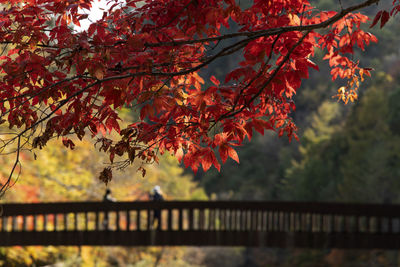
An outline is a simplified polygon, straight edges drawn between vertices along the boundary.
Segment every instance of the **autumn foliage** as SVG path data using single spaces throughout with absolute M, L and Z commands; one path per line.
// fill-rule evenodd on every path
M 109 154 L 111 165 L 101 173 L 101 178 L 107 182 L 112 177 L 111 169 L 126 166 L 134 161 L 153 162 L 159 153 L 169 152 L 195 171 L 201 166 L 206 172 L 212 165 L 218 169 L 229 158 L 240 161 L 233 147 L 241 145 L 246 138 L 251 139 L 254 131 L 273 130 L 290 138 L 296 138 L 296 127 L 289 115 L 296 109 L 293 99 L 303 80 L 308 78 L 310 68 L 319 69 L 312 59 L 317 49 L 322 51 L 331 68 L 332 79 L 345 79 L 345 85 L 338 90 L 337 97 L 345 102 L 357 100 L 357 89 L 365 77 L 370 75 L 370 69 L 362 67 L 352 56 L 356 47 L 362 50 L 369 44 L 378 40 L 371 34 L 361 29 L 362 24 L 383 25 L 400 10 L 400 1 L 393 1 L 393 10 L 381 10 L 372 21 L 358 11 L 380 1 L 369 0 L 347 7 L 338 5 L 338 11 L 321 11 L 305 0 L 254 0 L 249 8 L 240 7 L 239 1 L 229 0 L 114 0 L 110 0 L 109 8 L 100 20 L 91 24 L 87 30 L 78 31 L 75 27 L 86 18 L 93 0 L 46 0 L 8 1 L 0 0 L 2 7 L 0 14 L 0 39 L 3 47 L 0 59 L 0 118 L 2 123 L 10 128 L 1 137 L 5 148 L 14 141 L 16 158 L 12 173 L 19 162 L 19 151 L 24 148 L 29 149 L 41 148 L 51 139 L 57 137 L 67 147 L 74 149 L 75 145 L 69 136 L 89 136 L 97 141 L 97 148 Z M 239 53 L 243 59 L 234 70 L 227 70 L 223 79 L 201 77 L 201 71 L 211 63 Z M 137 119 L 124 125 L 117 113 L 124 106 L 137 113 Z M 108 134 L 114 130 L 120 137 L 112 140 Z M 116 160 L 116 156 L 126 156 L 125 160 Z

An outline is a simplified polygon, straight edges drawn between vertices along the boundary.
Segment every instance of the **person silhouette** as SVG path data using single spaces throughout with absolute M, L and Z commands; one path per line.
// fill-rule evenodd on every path
M 114 202 L 117 200 L 111 196 L 111 192 L 112 193 L 110 189 L 107 188 L 105 192 L 105 195 L 103 197 L 103 201 L 106 202 Z
M 103 202 L 116 202 L 116 199 L 111 196 L 111 190 L 107 188 L 103 197 Z M 109 230 L 109 213 L 110 212 L 106 211 L 104 217 L 103 223 L 103 227 L 105 230 Z
M 152 201 L 159 202 L 164 201 L 164 198 L 162 194 L 160 186 L 156 185 L 153 189 L 153 194 L 149 196 Z M 161 209 L 155 209 L 153 212 L 153 221 L 152 223 L 153 227 L 156 221 L 157 223 L 157 229 L 160 230 L 161 228 Z

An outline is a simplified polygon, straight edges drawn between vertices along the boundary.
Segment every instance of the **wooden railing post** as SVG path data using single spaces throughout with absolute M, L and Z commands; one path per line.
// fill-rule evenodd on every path
M 340 224 L 339 231 L 343 233 L 346 232 L 346 217 L 342 215 L 340 217 L 339 215 Z
M 53 214 L 53 231 L 57 231 L 57 214 Z
M 145 230 L 151 230 L 152 227 L 151 222 L 152 224 L 151 217 L 152 211 L 149 209 L 147 209 L 147 229 Z
M 128 210 L 126 210 L 126 231 L 130 231 L 130 223 L 131 225 L 130 220 L 130 211 Z
M 320 214 L 318 214 L 319 218 L 319 221 L 318 232 L 324 232 L 324 215 Z
M 87 210 L 84 214 L 85 222 L 85 231 L 88 231 L 89 229 L 88 213 L 88 212 Z M 109 220 L 107 223 L 107 231 L 109 227 Z
M 285 230 L 287 232 L 293 232 L 293 226 L 292 224 L 293 220 L 292 216 L 292 212 L 285 212 L 284 214 L 286 223 Z
M 12 219 L 12 231 L 16 231 L 18 227 L 17 222 L 17 216 L 13 216 Z
M 393 217 L 390 216 L 386 219 L 388 219 L 388 233 L 392 233 L 394 232 L 393 229 L 393 224 L 392 220 L 393 222 Z
M 359 233 L 360 231 L 360 216 L 355 216 L 354 221 L 355 225 L 354 226 L 354 231 L 355 233 Z
M 335 215 L 333 214 L 331 215 L 329 215 L 329 225 L 328 232 L 331 233 L 335 232 Z
M 74 217 L 74 230 L 77 231 L 78 231 L 78 216 L 76 212 L 73 213 Z
M 94 226 L 96 231 L 100 230 L 100 224 L 99 213 L 97 210 L 95 213 L 95 217 Z
M 37 226 L 38 228 L 37 223 L 37 215 L 34 215 L 33 218 L 33 231 L 38 231 Z
M 240 212 L 240 225 L 241 223 L 240 230 L 242 231 L 246 231 L 247 229 L 247 214 L 246 210 L 242 209 Z
M 256 229 L 257 219 L 256 221 L 257 216 L 256 218 L 257 213 L 256 215 L 256 210 L 251 210 L 250 213 L 250 229 L 251 231 L 255 231 Z
M 183 211 L 184 210 L 180 209 L 178 211 L 178 227 L 179 231 L 182 231 L 183 229 Z
M 27 216 L 23 216 L 22 229 L 22 231 L 27 231 Z
M 141 223 L 140 214 L 141 213 L 139 209 L 136 209 L 136 231 L 140 231 L 141 230 L 140 223 Z
M 198 223 L 197 225 L 198 229 L 196 230 L 204 230 L 204 209 L 199 209 L 198 212 Z
M 46 213 L 44 216 L 43 214 L 43 231 L 47 231 L 47 219 L 48 217 Z
M 168 216 L 167 223 L 167 230 L 170 231 L 172 230 L 172 209 L 168 209 L 167 216 Z
M 64 227 L 64 231 L 68 231 L 68 215 L 69 214 L 65 213 L 64 213 L 63 217 L 64 215 L 63 221 Z
M 264 209 L 262 212 L 261 225 L 262 223 L 261 231 L 266 232 L 267 232 L 267 228 L 268 230 L 267 225 L 268 222 L 267 217 L 268 219 L 267 215 L 268 216 L 266 211 Z
M 189 208 L 189 216 L 188 214 L 189 218 L 188 218 L 189 220 L 189 230 L 194 230 L 194 210 L 191 208 Z
M 120 231 L 120 212 L 118 211 L 116 211 L 115 222 L 116 226 L 116 230 L 119 231 Z
M 208 229 L 211 230 L 215 230 L 215 223 L 214 219 L 215 215 L 215 210 L 212 208 L 209 209 L 208 224 Z
M 371 224 L 370 223 L 371 219 L 368 215 L 366 218 L 366 231 L 367 233 L 371 233 L 372 232 L 371 229 Z
M 230 226 L 229 230 L 231 231 L 235 231 L 236 230 L 235 225 L 235 219 L 236 213 L 234 209 L 230 209 L 229 216 L 230 214 Z

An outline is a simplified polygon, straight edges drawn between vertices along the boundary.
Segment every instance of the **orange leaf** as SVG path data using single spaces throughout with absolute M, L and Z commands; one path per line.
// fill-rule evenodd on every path
M 101 68 L 96 68 L 94 72 L 94 76 L 98 79 L 100 80 L 104 78 L 104 70 Z
M 227 145 L 228 156 L 232 158 L 232 159 L 238 163 L 239 163 L 239 158 L 237 153 L 232 147 L 228 146 Z
M 211 153 L 207 153 L 202 159 L 201 164 L 202 162 L 203 169 L 205 172 L 211 167 L 213 162 L 212 157 L 210 154 Z

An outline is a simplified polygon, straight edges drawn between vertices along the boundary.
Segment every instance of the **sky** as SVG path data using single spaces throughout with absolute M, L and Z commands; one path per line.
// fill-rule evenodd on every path
M 100 19 L 102 19 L 101 18 L 103 14 L 103 10 L 101 9 L 107 9 L 107 1 L 105 0 L 94 0 L 92 6 L 92 8 L 90 12 L 86 11 L 86 10 L 81 12 L 83 12 L 89 14 L 89 15 L 88 19 L 82 20 L 79 22 L 81 23 L 81 27 L 77 27 L 78 32 L 79 31 L 82 30 L 86 30 L 92 22 L 94 22 Z

